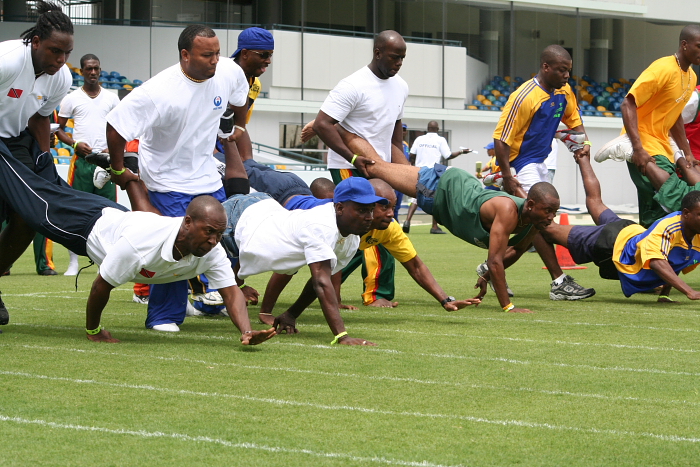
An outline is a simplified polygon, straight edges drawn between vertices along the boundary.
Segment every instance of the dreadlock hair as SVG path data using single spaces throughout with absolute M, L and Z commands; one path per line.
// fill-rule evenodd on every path
M 30 44 L 34 36 L 38 36 L 40 40 L 48 39 L 54 31 L 62 32 L 73 35 L 74 31 L 72 23 L 69 17 L 63 13 L 61 7 L 52 2 L 46 2 L 42 0 L 37 3 L 37 12 L 39 16 L 37 20 L 36 25 L 22 33 L 21 38 L 25 44 Z

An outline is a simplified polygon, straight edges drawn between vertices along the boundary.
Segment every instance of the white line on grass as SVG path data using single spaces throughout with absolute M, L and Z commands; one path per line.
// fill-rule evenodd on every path
M 211 443 L 238 449 L 251 449 L 276 453 L 295 454 L 303 454 L 321 458 L 343 459 L 355 462 L 367 462 L 380 464 L 416 467 L 449 467 L 440 464 L 436 464 L 426 461 L 419 462 L 405 461 L 381 457 L 369 457 L 355 456 L 351 454 L 315 451 L 307 449 L 300 449 L 271 446 L 245 442 L 241 443 L 236 443 L 222 439 L 178 433 L 153 432 L 142 430 L 120 429 L 114 429 L 102 427 L 57 423 L 38 419 L 33 420 L 16 417 L 5 416 L 0 414 L 0 421 L 43 426 L 54 429 L 59 428 L 71 430 L 95 432 L 120 435 L 129 435 L 144 438 L 169 438 L 189 442 Z
M 228 398 L 283 406 L 304 407 L 335 412 L 342 410 L 347 411 L 390 416 L 411 417 L 438 419 L 448 419 L 495 425 L 545 429 L 559 431 L 570 431 L 586 433 L 650 438 L 673 442 L 681 442 L 700 443 L 700 438 L 623 430 L 604 429 L 580 427 L 514 420 L 487 419 L 482 417 L 448 414 L 383 410 L 357 406 L 317 404 L 309 402 L 281 399 L 265 398 L 236 394 L 216 393 L 155 387 L 151 385 L 137 385 L 122 383 L 112 383 L 93 380 L 84 380 L 16 372 L 2 371 L 0 373 L 8 375 L 67 382 L 79 384 L 93 384 L 102 386 L 151 391 L 182 395 L 191 395 L 209 398 Z M 424 465 L 422 464 L 403 464 L 407 465 Z

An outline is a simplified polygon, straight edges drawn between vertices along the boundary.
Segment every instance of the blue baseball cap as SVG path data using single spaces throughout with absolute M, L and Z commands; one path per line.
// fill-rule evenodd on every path
M 274 37 L 270 32 L 262 28 L 256 27 L 252 27 L 242 31 L 238 37 L 237 49 L 231 57 L 232 58 L 239 54 L 242 49 L 253 50 L 274 50 Z
M 404 130 L 408 128 L 407 126 L 408 125 L 404 123 L 403 122 L 402 127 Z
M 374 189 L 368 180 L 361 177 L 351 177 L 344 180 L 335 187 L 333 202 L 335 203 L 351 201 L 361 204 L 374 204 L 372 203 L 388 204 L 388 200 L 384 198 L 377 196 Z
M 493 149 L 494 149 L 494 144 L 493 142 L 489 142 L 484 148 L 488 150 Z

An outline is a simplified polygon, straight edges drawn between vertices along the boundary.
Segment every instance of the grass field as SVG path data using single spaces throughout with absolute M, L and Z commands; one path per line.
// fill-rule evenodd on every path
M 599 280 L 595 267 L 572 273 L 582 285 L 596 287 L 597 296 L 581 302 L 553 302 L 548 299 L 549 277 L 536 254 L 529 254 L 508 273 L 509 283 L 516 293 L 515 304 L 536 311 L 530 315 L 502 313 L 492 292 L 482 306 L 448 314 L 398 266 L 396 310 L 366 308 L 343 314 L 349 333 L 379 343 L 376 349 L 328 345 L 332 337 L 317 304 L 299 319 L 300 335 L 278 337 L 260 346 L 243 349 L 229 319 L 188 318 L 176 335 L 145 330 L 145 307 L 132 303 L 130 285 L 115 289 L 102 321 L 121 344 L 93 344 L 84 337 L 84 307 L 95 269 L 84 270 L 76 294 L 72 278 L 36 276 L 31 255 L 26 253 L 0 285 L 12 318 L 0 336 L 2 359 L 0 366 L 0 465 L 198 466 L 203 465 L 287 466 L 444 465 L 487 466 L 700 465 L 699 324 L 698 305 L 673 292 L 679 303 L 659 306 L 651 294 L 624 299 L 616 282 Z M 413 226 L 411 236 L 419 252 L 447 292 L 458 297 L 472 296 L 476 266 L 486 254 L 450 235 L 430 236 L 427 227 Z M 344 302 L 359 305 L 360 278 L 356 276 L 344 287 Z M 302 271 L 283 296 L 279 306 L 289 305 L 309 273 Z M 68 263 L 66 251 L 57 246 L 55 259 L 61 274 Z M 263 292 L 267 277 L 258 276 L 247 282 Z M 697 273 L 688 278 L 692 287 L 700 287 Z M 251 318 L 256 322 L 258 307 L 250 307 Z

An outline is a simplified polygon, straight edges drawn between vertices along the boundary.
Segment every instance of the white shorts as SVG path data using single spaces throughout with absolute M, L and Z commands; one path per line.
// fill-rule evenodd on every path
M 517 174 L 517 179 L 522 186 L 523 189 L 527 194 L 533 185 L 539 182 L 550 182 L 546 163 L 542 162 L 540 163 L 533 163 L 525 165 Z

